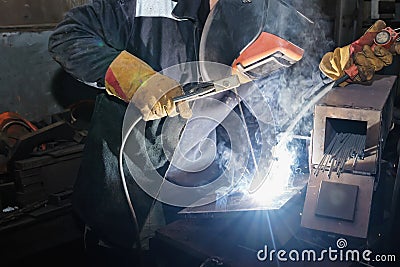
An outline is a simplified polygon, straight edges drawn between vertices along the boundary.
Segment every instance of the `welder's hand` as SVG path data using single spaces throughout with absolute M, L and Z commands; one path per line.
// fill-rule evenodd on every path
M 171 98 L 183 94 L 182 88 L 176 81 L 168 77 L 155 72 L 150 66 L 140 59 L 131 54 L 126 51 L 122 51 L 114 60 L 110 65 L 105 76 L 105 86 L 108 93 L 121 99 L 126 102 L 133 101 L 136 107 L 141 111 L 144 120 L 152 120 L 161 118 L 165 116 L 174 116 L 179 113 L 183 118 L 188 118 L 192 115 L 188 104 L 184 102 L 178 103 L 177 108 Z
M 365 45 L 362 51 L 355 54 L 353 58 L 354 63 L 357 69 L 356 73 L 352 74 L 350 71 L 351 68 L 345 72 L 349 72 L 350 77 L 352 77 L 353 81 L 360 82 L 368 81 L 372 79 L 376 71 L 380 70 L 384 67 L 392 64 L 393 56 L 391 52 L 383 47 L 379 46 L 375 46 L 373 51 L 369 45 Z
M 143 84 L 135 93 L 132 98 L 132 101 L 141 112 L 145 121 L 159 119 L 166 116 L 172 117 L 180 114 L 181 117 L 186 119 L 191 117 L 192 113 L 190 108 L 187 102 L 178 102 L 176 106 L 173 100 L 174 97 L 182 95 L 183 93 L 182 87 L 174 80 L 164 75 L 156 73 Z
M 373 45 L 376 34 L 386 27 L 386 23 L 382 20 L 378 20 L 369 28 L 361 38 L 346 46 L 336 48 L 333 52 L 329 52 L 324 55 L 320 63 L 320 69 L 325 75 L 334 80 L 336 80 L 347 74 L 356 81 L 363 81 L 372 79 L 375 72 L 385 66 L 390 65 L 392 61 L 391 57 L 393 52 L 389 53 L 386 49 L 375 47 L 373 53 L 371 47 Z

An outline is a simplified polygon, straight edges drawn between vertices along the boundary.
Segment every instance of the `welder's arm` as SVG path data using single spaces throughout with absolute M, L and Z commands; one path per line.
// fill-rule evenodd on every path
M 157 74 L 152 68 L 141 60 L 125 51 L 132 37 L 134 20 L 132 15 L 127 17 L 126 13 L 135 14 L 135 5 L 130 2 L 125 3 L 122 8 L 120 1 L 93 1 L 93 5 L 86 5 L 75 8 L 68 12 L 63 20 L 56 28 L 49 39 L 49 51 L 52 57 L 69 73 L 78 80 L 94 86 L 102 88 L 107 87 L 107 92 L 127 101 L 132 99 L 136 106 L 142 111 L 144 119 L 148 120 L 162 117 L 166 115 L 176 115 L 175 106 L 171 99 L 182 92 L 180 88 L 175 88 L 159 98 L 159 101 L 154 101 L 154 96 L 160 93 L 160 84 L 163 80 L 167 83 L 163 88 L 171 83 L 167 78 Z M 132 98 L 139 86 L 147 79 L 153 76 L 157 76 L 152 81 L 158 81 L 158 87 L 146 86 L 146 91 Z M 182 103 L 178 110 L 184 118 L 190 115 L 190 110 L 187 104 Z M 107 75 L 108 82 L 104 81 Z
M 184 118 L 189 118 L 191 115 L 191 111 L 187 102 L 179 102 L 176 107 L 173 98 L 183 94 L 182 87 L 174 80 L 153 70 L 150 66 L 140 59 L 123 50 L 110 65 L 105 76 L 105 86 L 108 93 L 118 97 L 127 102 L 131 100 L 141 112 L 144 120 L 152 120 L 161 118 L 167 116 L 175 116 L 179 113 Z
M 123 11 L 117 4 L 110 1 L 93 1 L 93 5 L 88 5 L 80 6 L 69 11 L 63 20 L 54 30 L 49 39 L 48 47 L 50 54 L 63 68 L 67 72 L 77 79 L 81 81 L 97 87 L 104 88 L 104 78 L 108 67 L 115 58 L 124 50 L 131 31 L 131 26 Z
M 375 72 L 380 70 L 385 66 L 391 65 L 393 56 L 392 53 L 383 47 L 377 46 L 372 51 L 371 47 L 374 43 L 374 39 L 377 33 L 386 27 L 386 23 L 381 20 L 377 20 L 366 32 L 362 37 L 349 45 L 342 47 L 336 48 L 333 52 L 329 52 L 324 55 L 320 63 L 320 69 L 325 75 L 334 80 L 336 80 L 347 74 L 350 78 L 351 81 L 360 82 L 371 80 L 375 73 Z

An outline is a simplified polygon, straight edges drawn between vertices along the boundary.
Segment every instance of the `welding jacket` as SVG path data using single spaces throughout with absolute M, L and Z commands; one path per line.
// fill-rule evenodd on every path
M 104 86 L 104 77 L 109 66 L 120 53 L 125 50 L 144 61 L 157 71 L 185 62 L 197 61 L 201 34 L 209 9 L 209 0 L 180 0 L 176 2 L 169 0 L 95 0 L 90 4 L 72 9 L 54 31 L 49 40 L 49 50 L 54 59 L 60 63 L 64 69 L 77 79 L 86 83 L 100 88 Z M 112 245 L 127 247 L 131 247 L 135 239 L 134 227 L 121 184 L 118 162 L 124 115 L 128 105 L 117 98 L 103 93 L 97 98 L 80 170 L 74 189 L 73 205 L 76 211 L 83 221 L 105 241 Z M 163 152 L 163 143 L 160 135 L 165 119 L 146 122 L 145 147 L 153 167 L 163 176 L 170 165 Z M 140 230 L 142 229 L 153 201 L 134 181 L 131 177 L 127 177 L 128 188 L 136 213 Z M 202 172 L 188 174 L 172 169 L 167 171 L 178 178 L 177 182 L 183 184 L 185 179 L 194 180 L 199 184 L 207 183 L 202 178 L 213 176 L 218 177 L 221 171 L 219 163 L 215 162 Z M 220 0 L 217 5 L 226 12 L 226 19 L 234 19 L 233 13 L 251 8 L 240 1 Z M 228 92 L 222 99 L 226 103 L 219 108 L 213 107 L 214 113 L 227 115 L 238 104 Z M 218 143 L 218 136 L 226 137 L 223 131 L 218 134 L 218 126 L 212 121 L 210 128 L 214 128 L 198 138 L 198 143 L 206 137 L 215 139 Z M 218 30 L 218 36 L 225 35 L 225 40 L 230 43 L 231 39 L 225 23 L 221 23 L 223 28 Z M 249 40 L 243 40 L 231 53 L 232 57 L 253 37 L 248 35 Z M 232 27 L 236 33 L 237 28 L 233 22 Z M 204 109 L 209 111 L 210 106 L 204 105 Z M 234 58 L 228 58 L 226 62 L 232 62 Z M 201 125 L 200 132 L 205 129 L 205 125 Z M 230 145 L 222 139 L 221 144 Z M 248 28 L 243 28 L 243 32 L 248 32 Z M 227 104 L 231 109 L 226 109 Z
M 69 73 L 77 79 L 100 88 L 104 87 L 104 78 L 108 67 L 121 51 L 126 50 L 149 64 L 154 70 L 158 71 L 179 63 L 197 60 L 196 52 L 198 48 L 202 27 L 209 10 L 209 0 L 180 0 L 176 3 L 169 0 L 93 0 L 91 4 L 80 6 L 69 11 L 63 21 L 56 27 L 49 40 L 49 51 L 52 56 Z M 121 144 L 121 132 L 124 115 L 127 105 L 115 97 L 101 93 L 97 98 L 80 170 L 74 189 L 73 205 L 79 216 L 103 239 L 110 244 L 125 247 L 131 247 L 135 237 L 131 216 L 122 189 L 118 166 L 118 155 Z M 128 187 L 136 210 L 139 226 L 142 227 L 153 200 L 137 186 L 132 179 L 127 178 Z M 149 149 L 159 150 L 158 132 L 164 120 L 150 121 L 146 127 L 146 144 Z M 154 161 L 161 174 L 167 162 L 164 156 L 158 156 Z

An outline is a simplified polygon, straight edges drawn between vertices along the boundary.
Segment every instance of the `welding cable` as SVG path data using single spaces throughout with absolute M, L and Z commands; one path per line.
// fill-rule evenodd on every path
M 322 81 L 311 89 L 311 91 L 318 90 L 316 89 L 320 90 L 319 93 L 312 97 L 308 102 L 302 109 L 301 111 L 297 113 L 295 117 L 291 120 L 288 126 L 284 127 L 285 130 L 278 136 L 278 143 L 276 146 L 278 151 L 289 139 L 290 135 L 292 135 L 297 124 L 301 119 L 303 119 L 307 112 L 323 97 L 333 88 L 334 82 L 334 81 L 328 84 L 326 84 Z
M 134 223 L 136 239 L 136 243 L 139 254 L 140 260 L 140 265 L 142 265 L 142 248 L 140 238 L 140 233 L 139 226 L 135 210 L 129 194 L 129 191 L 127 185 L 126 180 L 123 169 L 123 152 L 128 138 L 135 127 L 142 119 L 141 115 L 140 117 L 135 120 L 132 124 L 128 130 L 126 135 L 123 138 L 119 154 L 119 165 L 121 181 L 122 183 L 126 199 L 132 216 L 133 223 Z
M 131 214 L 135 229 L 136 241 L 137 247 L 139 251 L 140 261 L 140 266 L 144 265 L 143 264 L 142 257 L 142 247 L 140 237 L 140 231 L 138 222 L 135 210 L 129 194 L 129 191 L 127 186 L 126 179 L 123 169 L 123 151 L 127 142 L 127 140 L 133 130 L 136 126 L 143 118 L 142 115 L 136 119 L 128 129 L 125 136 L 123 138 L 119 154 L 119 163 L 120 175 L 125 195 Z M 154 207 L 160 194 L 163 185 L 166 179 L 164 175 L 163 180 L 157 193 L 152 203 L 150 208 L 150 212 Z M 169 167 L 167 171 L 168 173 Z
M 254 149 L 252 145 L 251 139 L 249 134 L 249 130 L 247 126 L 243 109 L 241 104 L 241 100 L 238 93 L 237 88 L 234 88 L 234 93 L 235 91 L 236 98 L 243 122 L 243 125 L 245 129 L 246 136 L 249 146 L 255 170 L 256 175 L 258 175 L 258 170 L 259 172 L 257 160 L 255 154 Z

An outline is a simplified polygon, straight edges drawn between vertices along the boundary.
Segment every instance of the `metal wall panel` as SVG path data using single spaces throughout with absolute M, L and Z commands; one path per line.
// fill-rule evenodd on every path
M 0 2 L 0 29 L 17 28 L 29 28 L 29 26 L 40 27 L 50 27 L 61 21 L 66 11 L 75 6 L 90 2 L 87 0 L 5 0 Z
M 48 41 L 51 31 L 45 31 L 41 32 L 26 32 L 0 33 L 0 112 L 11 111 L 18 113 L 30 120 L 39 120 L 45 116 L 59 112 L 73 103 L 83 99 L 93 99 L 99 90 L 87 86 L 77 81 L 63 71 L 56 61 L 53 60 L 48 52 Z

